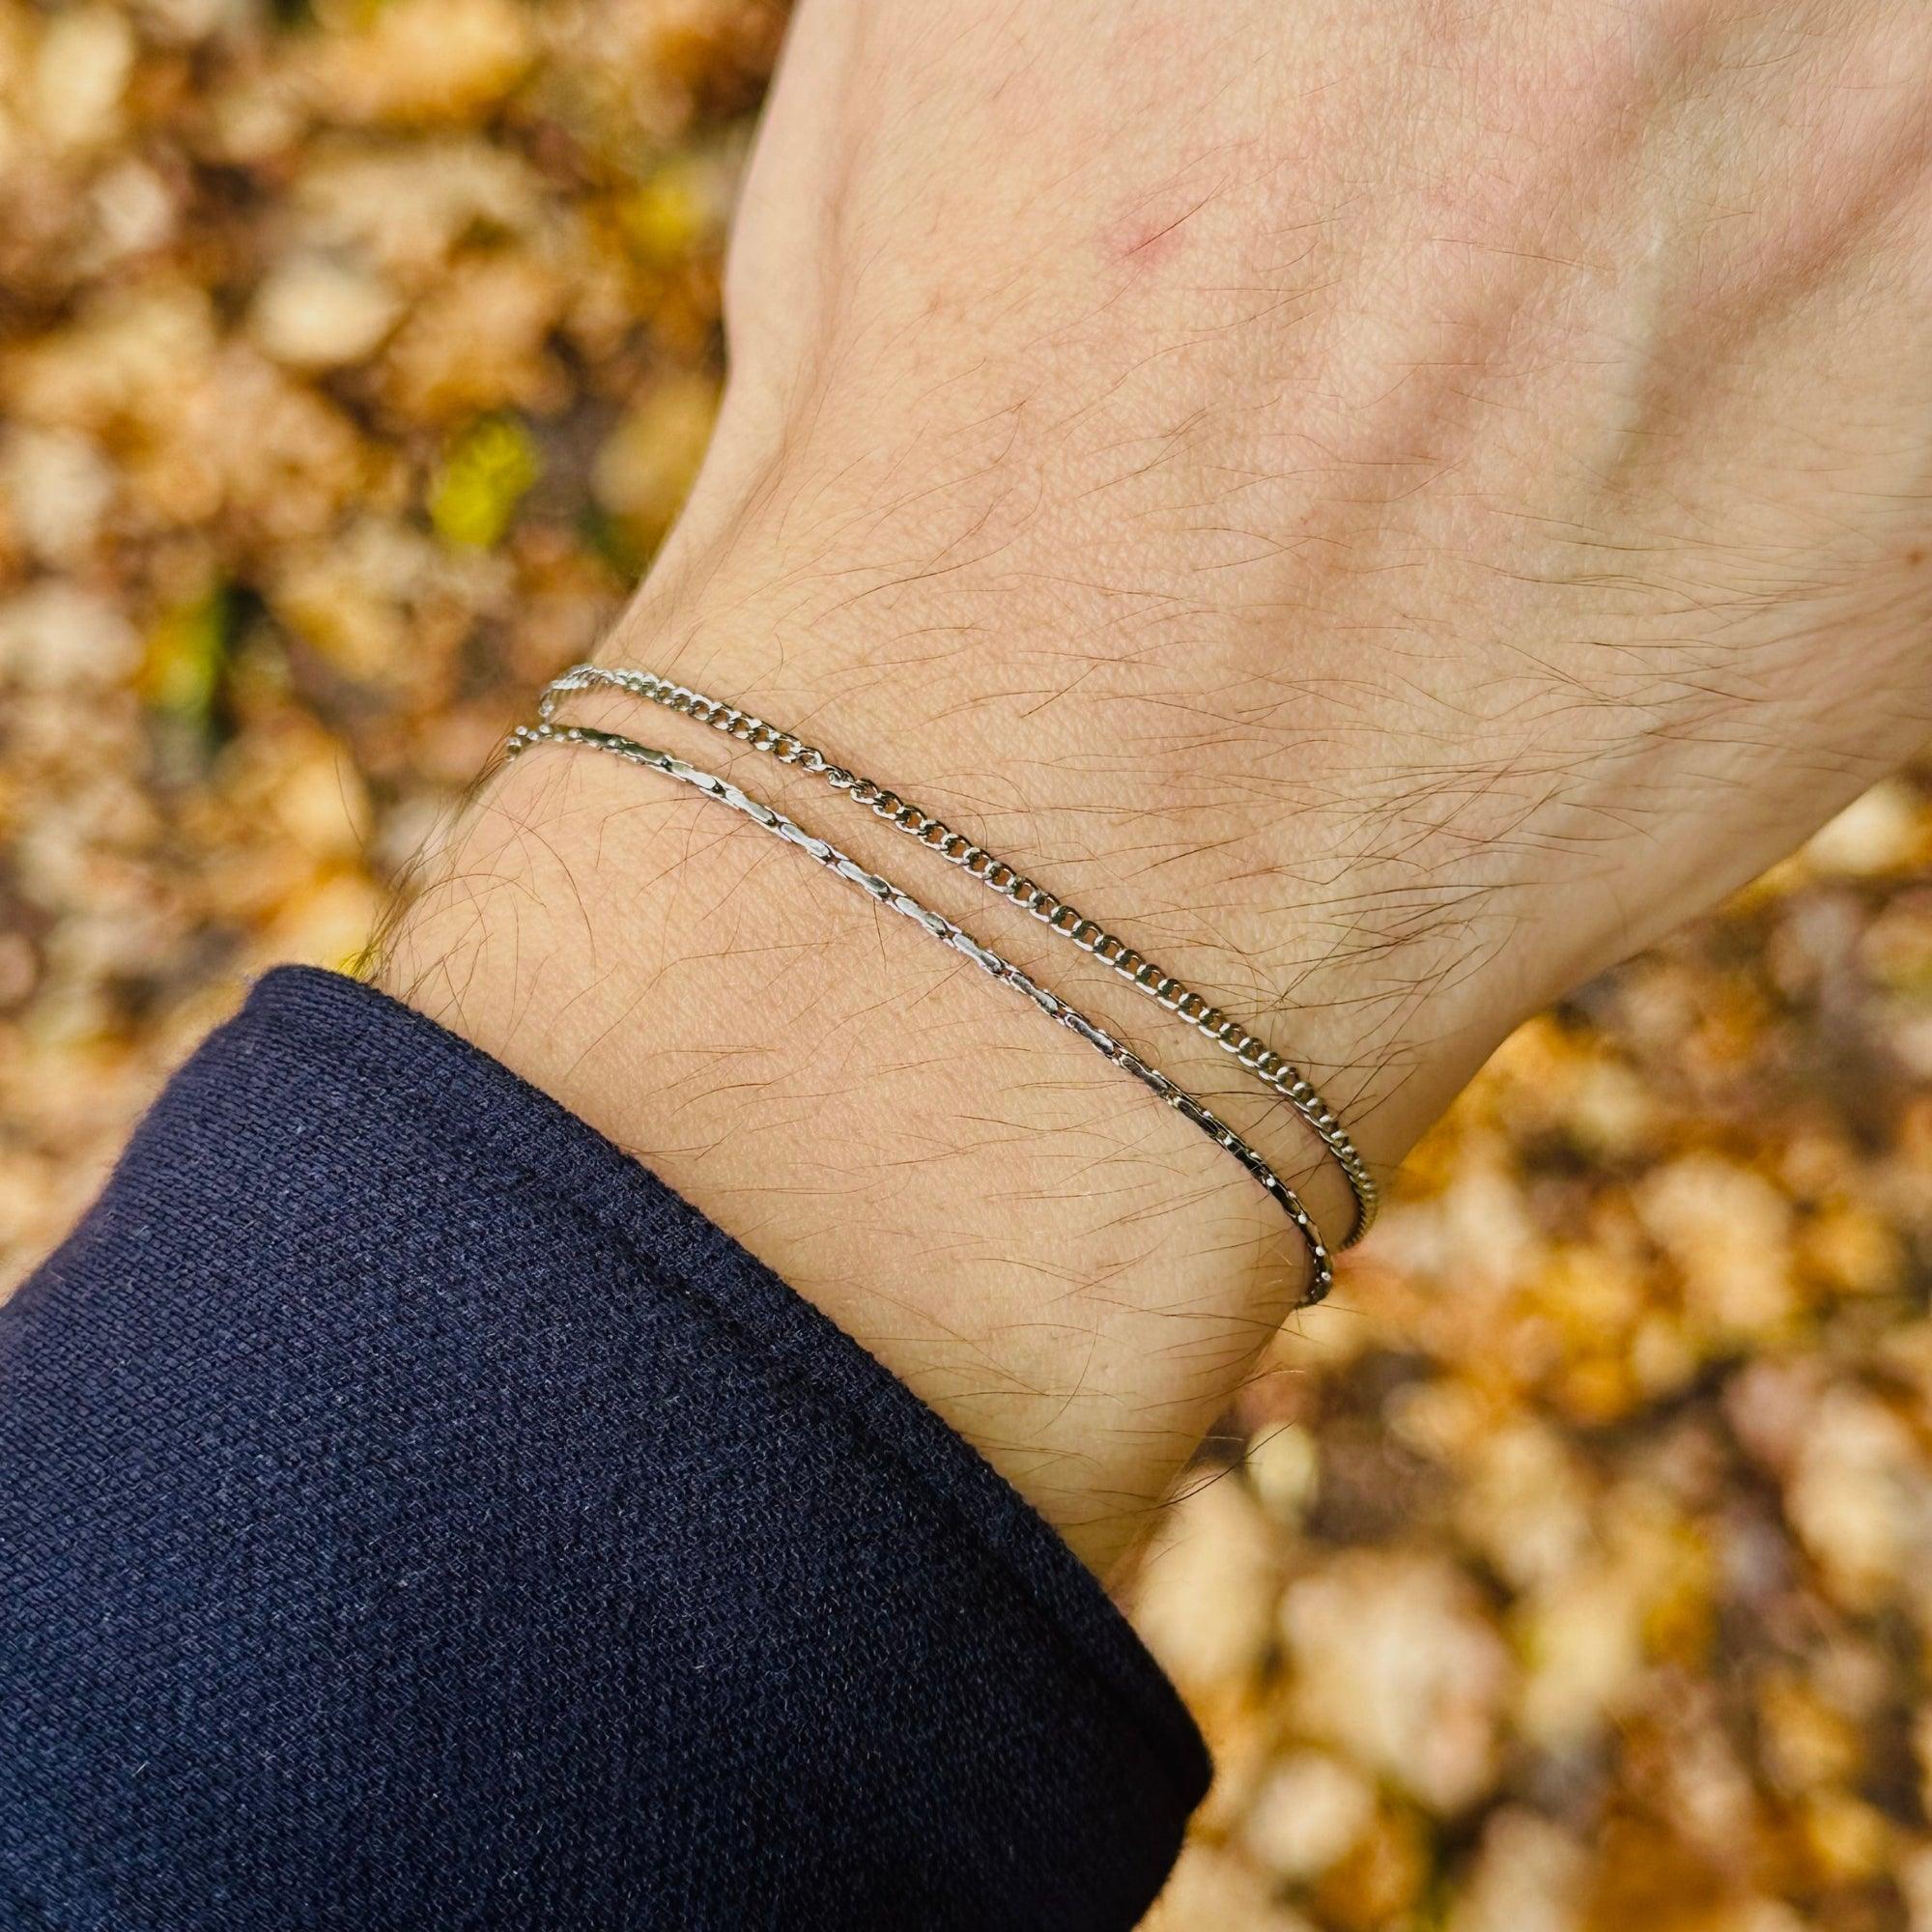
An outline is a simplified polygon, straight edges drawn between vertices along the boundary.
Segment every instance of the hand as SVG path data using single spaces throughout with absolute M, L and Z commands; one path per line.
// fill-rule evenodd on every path
M 791 727 L 964 827 L 1241 1016 L 1310 1072 L 1375 1159 L 1394 1162 L 1503 1035 L 1529 1011 L 1750 876 L 1923 741 L 1932 712 L 1932 540 L 1923 516 L 1932 447 L 1932 15 L 1916 0 L 1504 0 L 1504 4 L 993 6 L 805 0 L 747 186 L 727 286 L 734 372 L 713 450 L 686 516 L 605 657 L 664 669 Z M 756 832 L 587 754 L 547 752 L 495 781 L 400 933 L 389 979 L 605 1126 L 825 1307 L 963 1428 L 1099 1564 L 1116 1554 L 1293 1296 L 1300 1255 L 1251 1181 L 1094 1056 Z M 1107 975 L 877 827 L 696 726 L 621 703 L 581 708 L 732 776 L 907 885 L 1133 1039 L 1263 1145 L 1339 1237 L 1349 1197 L 1293 1117 Z

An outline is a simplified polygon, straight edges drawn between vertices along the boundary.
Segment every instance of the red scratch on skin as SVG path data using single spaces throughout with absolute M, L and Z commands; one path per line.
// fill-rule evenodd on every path
M 1186 223 L 1214 197 L 1207 195 L 1177 213 L 1150 217 L 1142 213 L 1114 226 L 1104 237 L 1109 257 L 1135 269 L 1151 268 L 1178 253 L 1182 244 L 1182 231 Z

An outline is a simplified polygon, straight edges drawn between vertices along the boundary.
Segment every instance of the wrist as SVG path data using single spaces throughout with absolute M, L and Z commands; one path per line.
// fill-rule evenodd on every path
M 494 774 L 401 923 L 382 971 L 387 987 L 470 1037 L 634 1153 L 881 1358 L 972 1440 L 1099 1567 L 1123 1547 L 1303 1287 L 1307 1257 L 1278 1208 L 1236 1164 L 1117 1068 L 941 946 L 714 802 L 595 754 L 552 747 Z M 1251 927 L 1278 958 L 1293 914 L 1255 909 L 1238 788 L 1131 761 L 1148 751 L 1118 720 L 1161 716 L 1163 698 L 1096 671 L 1097 694 L 1071 703 L 1043 701 L 1040 679 L 1068 683 L 1064 636 L 1026 611 L 967 646 L 922 647 L 923 627 L 844 617 L 835 584 L 754 566 L 771 552 L 743 537 L 698 596 L 677 594 L 676 556 L 602 655 L 677 674 L 805 732 L 962 825 L 1236 1012 L 1242 1008 L 1315 1077 L 1380 1162 L 1398 1159 L 1432 1103 L 1411 1085 L 1371 1115 L 1350 1116 L 1366 1058 L 1342 1000 L 1285 1007 L 1242 948 Z M 1252 1138 L 1338 1242 L 1354 1220 L 1349 1186 L 1310 1131 L 1236 1066 L 1084 956 L 803 774 L 631 696 L 582 693 L 568 715 L 632 733 L 731 779 L 905 886 L 1118 1033 Z
M 1391 825 L 1385 793 L 1411 789 L 1431 752 L 1406 768 L 1379 717 L 1371 750 L 1358 678 L 1335 671 L 1338 647 L 1311 619 L 1299 639 L 1261 645 L 1243 615 L 1198 603 L 1174 638 L 1124 639 L 1105 599 L 1028 586 L 1029 573 L 971 560 L 925 575 L 903 568 L 919 539 L 885 538 L 881 556 L 846 548 L 844 512 L 819 499 L 820 526 L 786 511 L 787 544 L 737 514 L 716 518 L 717 543 L 682 546 L 598 654 L 601 663 L 645 668 L 765 718 L 944 820 L 1174 974 L 1298 1065 L 1348 1122 L 1376 1165 L 1392 1167 L 1515 1023 L 1563 987 L 1566 970 L 1515 917 L 1510 843 L 1489 850 L 1456 826 L 1435 835 L 1424 808 Z M 626 696 L 586 694 L 569 699 L 568 716 L 647 735 L 735 777 L 1018 960 L 1117 1033 L 1156 1049 L 1170 1071 L 1318 1194 L 1340 1190 L 1321 1219 L 1337 1240 L 1353 1225 L 1352 1201 L 1302 1122 L 1215 1046 L 1150 1009 L 1135 991 L 946 866 L 926 866 L 895 834 L 768 760 Z

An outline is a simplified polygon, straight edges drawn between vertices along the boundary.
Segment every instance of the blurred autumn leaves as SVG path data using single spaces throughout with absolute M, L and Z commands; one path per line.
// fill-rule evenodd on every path
M 1932 1927 L 1932 808 L 1922 780 L 1884 784 L 1729 908 L 1520 1031 L 1417 1154 L 1397 1203 L 1338 1291 L 1338 1307 L 1285 1333 L 1149 1561 L 1140 1589 L 1142 1623 L 1216 1739 L 1223 1772 L 1158 1926 L 1470 1932 L 1926 1932 Z
M 0 3 L 0 1235 L 11 1276 L 71 1215 L 141 1098 L 252 969 L 280 953 L 340 964 L 354 957 L 397 867 L 485 757 L 535 682 L 590 645 L 668 526 L 704 448 L 722 374 L 718 297 L 722 237 L 754 106 L 782 21 L 766 0 L 593 0 L 551 7 L 480 0 L 307 6 L 204 0 L 38 8 Z
M 1223 1771 L 1157 1924 L 1170 1932 L 1932 1932 L 1932 804 L 1921 779 L 1884 785 L 1724 913 L 1524 1029 L 1417 1156 L 1400 1198 L 1325 1309 L 1282 1337 L 1144 1566 L 1136 1613 L 1210 1729 Z M 719 250 L 756 98 L 782 21 L 765 0 L 369 0 L 350 6 L 188 0 L 35 9 L 0 0 L 0 1291 L 59 1235 L 167 1067 L 271 958 L 352 959 L 391 878 L 543 677 L 591 644 L 664 532 L 701 454 L 717 401 Z

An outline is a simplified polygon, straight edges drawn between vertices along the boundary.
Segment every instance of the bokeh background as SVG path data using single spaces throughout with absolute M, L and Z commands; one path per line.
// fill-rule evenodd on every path
M 1522 1030 L 1415 1158 L 1400 1198 L 1326 1309 L 1287 1333 L 1203 1460 L 1137 1585 L 1135 1614 L 1210 1733 L 1222 1772 L 1155 1925 L 1184 1932 L 1932 1932 L 1932 769 L 1881 786 L 1730 907 Z M 587 649 L 650 556 L 702 451 L 720 382 L 719 250 L 756 102 L 783 23 L 777 0 L 175 0 L 35 8 L 0 0 L 0 1293 L 60 1236 L 167 1070 L 270 961 L 352 962 L 397 870 L 546 675 Z

